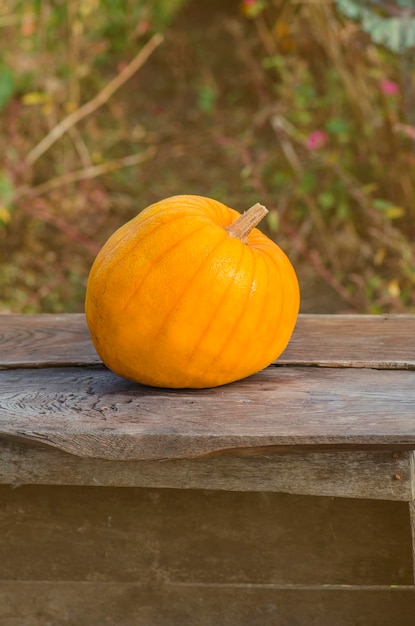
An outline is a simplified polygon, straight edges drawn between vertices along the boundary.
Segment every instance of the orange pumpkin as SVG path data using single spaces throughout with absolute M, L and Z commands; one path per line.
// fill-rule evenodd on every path
M 278 246 L 254 227 L 268 210 L 258 204 L 242 215 L 218 201 L 194 195 L 180 195 L 165 199 L 150 206 L 116 231 L 99 252 L 90 272 L 86 296 L 86 317 L 94 345 L 103 362 L 117 374 L 150 386 L 177 388 L 202 388 L 222 385 L 248 376 L 267 366 L 283 352 L 293 332 L 299 310 L 299 287 L 295 272 L 289 260 Z

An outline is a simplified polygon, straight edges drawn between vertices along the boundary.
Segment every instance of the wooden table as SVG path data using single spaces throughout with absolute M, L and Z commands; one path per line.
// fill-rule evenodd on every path
M 223 387 L 198 391 L 153 389 L 120 378 L 102 366 L 92 346 L 83 315 L 2 315 L 0 321 L 0 623 L 5 626 L 104 626 L 271 626 L 407 626 L 415 624 L 415 588 L 414 584 L 415 316 L 301 316 L 289 347 L 276 364 L 245 380 Z

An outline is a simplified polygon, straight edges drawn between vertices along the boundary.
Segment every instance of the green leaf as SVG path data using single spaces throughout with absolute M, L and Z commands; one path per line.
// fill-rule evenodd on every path
M 398 219 L 404 216 L 406 212 L 404 208 L 396 205 L 386 200 L 380 199 L 373 199 L 373 205 L 377 210 L 381 211 L 386 218 L 391 220 Z
M 284 171 L 283 170 L 280 170 L 273 172 L 271 177 L 270 178 L 270 182 L 274 188 L 278 189 L 278 190 L 283 188 L 285 186 L 290 182 L 291 176 Z
M 148 5 L 151 7 L 152 15 L 156 28 L 165 28 L 172 18 L 179 10 L 185 3 L 185 0 L 152 0 L 154 1 Z M 111 1 L 109 5 L 111 8 Z M 124 7 L 124 13 L 126 10 Z
M 318 197 L 319 204 L 323 209 L 327 210 L 331 208 L 335 205 L 336 199 L 335 195 L 329 191 L 325 191 L 325 192 L 320 193 Z
M 280 225 L 279 217 L 278 213 L 275 211 L 270 211 L 268 215 L 267 216 L 267 221 L 270 229 L 272 233 L 277 233 L 279 229 L 279 223 Z
M 300 187 L 301 191 L 305 194 L 307 194 L 313 191 L 316 185 L 316 177 L 314 173 L 308 170 L 306 170 L 303 175 L 300 181 Z
M 336 212 L 337 216 L 342 220 L 346 220 L 349 219 L 350 215 L 350 207 L 347 201 L 343 200 L 344 201 L 341 201 L 337 207 Z
M 198 106 L 201 111 L 207 114 L 211 114 L 214 110 L 217 98 L 217 93 L 215 89 L 209 85 L 203 85 L 199 87 L 198 98 Z
M 368 3 L 362 3 L 361 0 L 335 0 L 338 9 L 347 17 L 353 20 L 359 20 L 361 24 L 362 30 L 368 33 L 374 42 L 384 46 L 396 53 L 401 53 L 415 46 L 415 18 L 406 15 L 404 10 L 396 16 L 388 17 L 378 14 L 376 6 L 368 8 Z M 408 7 L 413 8 L 413 0 L 399 0 L 398 3 L 402 8 Z
M 328 132 L 335 135 L 343 135 L 348 133 L 350 129 L 350 125 L 348 121 L 342 118 L 331 118 L 326 122 L 325 127 Z
M 265 57 L 262 61 L 262 66 L 266 69 L 277 69 L 282 70 L 280 69 L 286 68 L 285 67 L 287 63 L 286 59 L 281 55 L 274 55 L 269 57 Z
M 296 113 L 296 121 L 302 126 L 306 126 L 310 125 L 313 119 L 313 115 L 308 110 L 304 109 L 299 109 Z
M 373 202 L 373 207 L 380 211 L 383 211 L 388 208 L 391 204 L 389 201 L 381 199 L 374 199 Z
M 11 221 L 12 203 L 14 196 L 15 188 L 6 171 L 0 171 L 0 226 L 3 226 L 7 224 Z
M 14 185 L 6 171 L 0 171 L 0 205 L 8 207 L 12 202 L 14 197 L 15 189 Z
M 12 96 L 14 92 L 14 79 L 12 71 L 8 67 L 4 65 L 0 65 L 0 110 L 4 108 L 7 103 Z
M 394 205 L 390 205 L 385 211 L 385 215 L 388 219 L 392 220 L 397 219 L 404 217 L 405 213 L 406 213 L 404 208 L 399 206 Z

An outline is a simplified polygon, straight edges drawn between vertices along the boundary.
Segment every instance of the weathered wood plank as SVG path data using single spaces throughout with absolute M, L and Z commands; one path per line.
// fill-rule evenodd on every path
M 271 454 L 259 456 L 205 458 L 162 461 L 114 461 L 79 458 L 61 451 L 37 446 L 0 443 L 0 483 L 13 485 L 32 484 L 170 488 L 238 491 L 262 491 L 309 495 L 408 501 L 412 500 L 412 487 L 410 467 L 411 452 L 371 451 L 348 451 Z
M 412 585 L 411 531 L 406 503 L 375 500 L 361 500 L 266 493 L 158 489 L 29 486 L 13 489 L 3 486 L 0 490 L 0 580 L 32 580 L 172 583 L 313 585 L 336 584 L 369 585 Z
M 18 314 L 16 315 L 0 315 L 0 369 L 12 367 L 29 367 L 93 365 L 101 362 L 93 347 L 85 319 L 84 314 L 65 314 L 61 315 L 45 314 Z
M 281 365 L 289 364 L 352 367 L 365 367 L 415 369 L 415 315 L 300 315 L 294 334 L 285 352 L 277 361 Z M 0 368 L 15 367 L 47 367 L 55 365 L 93 365 L 100 362 L 91 342 L 84 314 L 50 315 L 0 315 Z
M 397 368 L 408 369 L 415 369 L 415 315 L 300 315 L 296 329 L 285 352 L 277 362 L 281 364 L 315 365 L 333 367 L 365 367 L 391 369 Z
M 371 590 L 358 588 L 284 589 L 246 585 L 229 587 L 190 585 L 145 585 L 91 582 L 85 583 L 16 582 L 0 582 L 0 617 L 2 626 L 43 626 L 47 624 L 63 626 L 220 626 L 355 626 L 413 626 L 415 609 L 415 593 L 413 589 L 400 588 Z
M 246 448 L 258 455 L 273 446 L 334 446 L 363 447 L 378 446 L 415 448 L 415 372 L 395 370 L 316 368 L 305 367 L 275 368 L 265 370 L 247 379 L 221 388 L 193 391 L 148 388 L 121 378 L 104 368 L 84 368 L 9 370 L 0 372 L 0 437 L 40 442 L 79 456 L 124 460 L 191 458 L 213 453 L 242 453 Z
M 59 622 L 60 626 L 118 625 L 187 626 L 305 624 L 309 626 L 412 625 L 415 608 L 411 533 L 415 534 L 413 451 L 415 447 L 415 371 L 415 353 L 415 316 L 301 316 L 289 346 L 276 365 L 248 379 L 222 388 L 194 392 L 151 389 L 120 378 L 102 367 L 93 349 L 83 315 L 46 316 L 0 316 L 0 434 L 0 483 L 52 483 L 59 486 L 0 487 L 0 622 L 6 626 L 35 626 Z M 359 499 L 302 496 L 289 493 L 347 496 Z M 65 485 L 112 485 L 100 489 Z

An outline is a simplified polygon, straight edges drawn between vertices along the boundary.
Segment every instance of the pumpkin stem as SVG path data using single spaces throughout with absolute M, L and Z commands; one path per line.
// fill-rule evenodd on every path
M 262 219 L 265 215 L 269 212 L 267 208 L 259 203 L 257 203 L 251 207 L 226 228 L 226 231 L 232 236 L 239 239 L 244 243 L 246 243 L 248 236 L 253 229 Z

